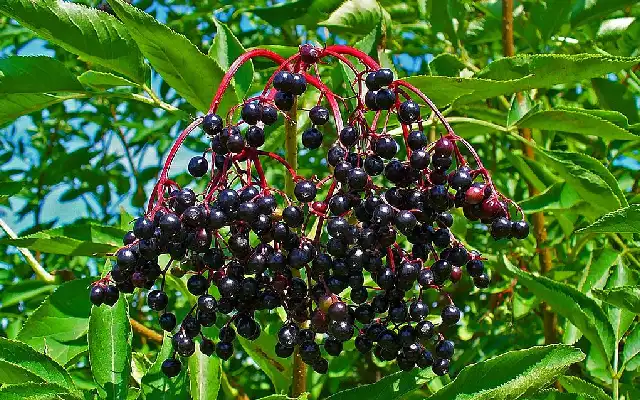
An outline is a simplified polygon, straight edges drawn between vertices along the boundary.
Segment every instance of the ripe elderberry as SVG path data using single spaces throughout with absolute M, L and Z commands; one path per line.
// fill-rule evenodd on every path
M 172 334 L 173 355 L 162 363 L 162 372 L 169 377 L 178 376 L 184 362 L 178 358 L 194 355 L 197 341 L 202 354 L 227 360 L 233 356 L 236 336 L 255 341 L 262 333 L 262 312 L 282 308 L 284 317 L 277 330 L 276 356 L 288 358 L 297 350 L 303 361 L 318 373 L 327 373 L 329 364 L 321 349 L 331 357 L 339 357 L 350 339 L 359 353 L 369 353 L 383 361 L 396 360 L 400 369 L 431 368 L 436 375 L 448 374 L 456 339 L 444 337 L 462 317 L 453 298 L 444 305 L 431 304 L 427 293 L 442 293 L 446 286 L 469 279 L 478 289 L 489 287 L 490 279 L 480 253 L 470 251 L 453 235 L 454 209 L 459 207 L 468 219 L 486 224 L 495 239 L 526 238 L 530 230 L 518 206 L 499 193 L 471 145 L 450 131 L 430 145 L 421 125 L 420 99 L 426 98 L 386 69 L 370 69 L 376 61 L 368 59 L 354 87 L 360 100 L 344 122 L 331 89 L 317 83 L 322 77 L 307 80 L 309 68 L 333 52 L 344 51 L 338 46 L 329 51 L 307 44 L 288 63 L 280 65 L 264 95 L 237 106 L 240 116 L 225 127 L 214 102 L 213 111 L 191 124 L 169 152 L 171 161 L 187 136 L 200 125 L 210 143 L 209 150 L 189 161 L 187 168 L 192 177 L 209 180 L 197 183 L 204 193 L 180 187 L 167 176 L 168 163 L 154 188 L 147 211 L 124 237 L 110 273 L 91 286 L 89 296 L 95 307 L 115 305 L 121 292 L 130 294 L 136 288 L 148 290 L 147 305 L 157 313 L 160 328 Z M 310 126 L 300 134 L 304 147 L 325 152 L 328 169 L 324 175 L 303 176 L 278 154 L 260 150 L 281 112 L 290 112 L 309 85 L 321 88 L 321 100 L 309 110 Z M 167 273 L 186 280 L 186 288 L 198 301 L 180 322 L 168 309 L 169 297 L 164 287 Z M 294 184 L 292 193 L 285 193 L 266 179 L 263 161 L 267 159 L 280 166 Z M 319 126 L 327 133 L 336 128 L 338 139 L 325 150 Z M 387 124 L 394 113 L 404 135 L 391 137 Z M 206 338 L 206 328 L 218 324 L 218 338 Z M 169 254 L 169 265 L 159 266 L 159 256 Z M 443 122 L 442 116 L 434 106 L 430 111 Z M 219 87 L 218 99 L 228 86 Z M 372 120 L 380 121 L 377 127 L 369 125 Z

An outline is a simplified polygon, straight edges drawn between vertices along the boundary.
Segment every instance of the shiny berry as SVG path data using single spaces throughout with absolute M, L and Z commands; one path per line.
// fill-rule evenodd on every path
M 321 106 L 314 106 L 309 112 L 309 117 L 311 121 L 314 125 L 325 125 L 329 120 L 329 111 L 325 108 Z

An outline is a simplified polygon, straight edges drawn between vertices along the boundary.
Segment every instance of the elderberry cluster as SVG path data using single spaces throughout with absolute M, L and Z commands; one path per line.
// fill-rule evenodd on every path
M 193 178 L 209 177 L 204 193 L 197 193 L 168 179 L 165 168 L 155 188 L 146 214 L 134 221 L 133 230 L 126 235 L 111 272 L 92 286 L 90 297 L 95 305 L 115 303 L 119 293 L 131 293 L 136 288 L 148 289 L 147 306 L 159 313 L 160 328 L 172 333 L 174 355 L 162 363 L 162 371 L 171 378 L 181 371 L 180 357 L 191 357 L 199 340 L 201 353 L 227 360 L 233 355 L 236 336 L 255 341 L 262 333 L 258 314 L 284 308 L 285 314 L 274 351 L 278 357 L 291 357 L 295 352 L 318 373 L 328 372 L 328 358 L 342 354 L 344 343 L 353 339 L 360 353 L 372 352 L 380 361 L 396 360 L 400 370 L 430 367 L 438 375 L 447 374 L 455 343 L 445 337 L 448 329 L 459 322 L 462 313 L 444 289 L 462 280 L 465 269 L 477 288 L 486 288 L 491 284 L 480 253 L 468 250 L 452 233 L 453 210 L 460 208 L 467 219 L 487 224 L 494 239 L 525 238 L 530 230 L 525 220 L 513 220 L 513 209 L 522 214 L 518 207 L 499 193 L 472 147 L 447 127 L 447 133 L 431 144 L 424 132 L 420 101 L 427 97 L 402 81 L 388 69 L 371 68 L 371 59 L 350 83 L 357 105 L 345 122 L 337 120 L 341 110 L 330 90 L 304 71 L 322 58 L 338 56 L 340 51 L 304 45 L 297 56 L 281 64 L 262 95 L 248 100 L 230 111 L 226 119 L 212 112 L 194 122 L 186 132 L 199 124 L 211 142 L 211 149 L 189 161 L 188 169 Z M 311 126 L 302 132 L 302 144 L 311 150 L 322 147 L 324 133 L 336 131 L 338 139 L 327 151 L 328 177 L 301 177 L 280 155 L 259 149 L 265 142 L 265 129 L 294 109 L 296 98 L 306 93 L 309 82 L 321 92 L 316 105 L 308 111 Z M 169 299 L 164 287 L 167 274 L 187 275 L 187 289 L 198 301 L 180 323 L 168 309 Z M 295 183 L 293 196 L 271 186 L 266 180 L 260 159 L 270 158 L 280 163 Z M 441 300 L 434 311 L 425 296 L 431 291 L 438 292 Z M 219 326 L 219 337 L 207 337 L 202 327 Z M 171 262 L 163 268 L 157 263 L 161 254 L 169 254 Z M 388 126 L 396 121 L 400 134 L 392 135 Z M 472 154 L 475 168 L 466 161 L 462 151 Z M 240 122 L 231 125 L 235 110 L 240 109 Z M 322 103 L 328 101 L 331 112 Z

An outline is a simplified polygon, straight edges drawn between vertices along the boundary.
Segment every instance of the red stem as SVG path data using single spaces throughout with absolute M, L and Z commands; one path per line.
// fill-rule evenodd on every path
M 209 113 L 215 113 L 227 88 L 230 84 L 234 76 L 242 65 L 254 58 L 263 57 L 271 60 L 278 64 L 282 64 L 285 60 L 283 57 L 271 51 L 263 49 L 254 49 L 245 53 L 233 62 L 228 71 L 223 78 L 213 99 L 209 109 Z

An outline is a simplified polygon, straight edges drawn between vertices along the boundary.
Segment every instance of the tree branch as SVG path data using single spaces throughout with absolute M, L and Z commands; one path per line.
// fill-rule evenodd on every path
M 533 215 L 533 232 L 536 239 L 540 263 L 540 271 L 542 275 L 546 275 L 552 267 L 552 263 L 551 250 L 546 246 L 547 236 L 544 213 L 540 212 Z M 503 0 L 502 5 L 502 32 L 503 52 L 504 56 L 511 57 L 515 55 L 515 49 L 513 29 L 513 0 Z M 550 311 L 546 303 L 542 303 L 541 306 L 543 313 L 545 344 L 557 343 L 557 316 Z M 531 129 L 527 128 L 523 128 L 519 130 L 521 136 L 528 141 L 533 140 Z M 534 149 L 524 143 L 523 148 L 526 157 L 530 159 L 535 159 Z M 528 184 L 529 194 L 531 197 L 540 193 L 532 184 Z M 519 104 L 523 103 L 524 99 L 522 93 L 516 93 L 516 99 Z
M 134 332 L 148 339 L 161 344 L 163 340 L 163 336 L 159 333 L 143 325 L 143 324 L 132 318 L 129 318 L 130 323 Z
M 36 276 L 46 282 L 51 283 L 55 282 L 55 277 L 47 271 L 44 268 L 28 249 L 24 248 L 16 247 L 24 257 L 29 265 L 30 265 Z M 0 218 L 0 226 L 7 234 L 11 239 L 17 239 L 18 237 L 16 234 L 2 218 Z

